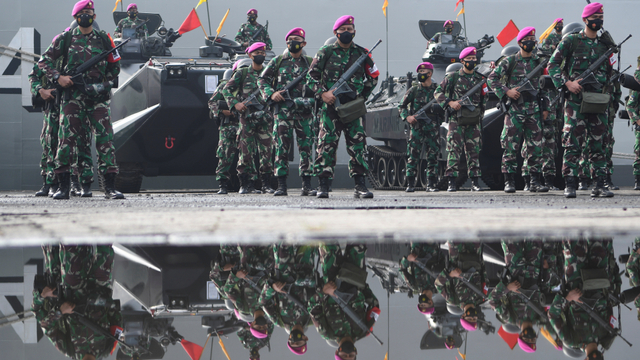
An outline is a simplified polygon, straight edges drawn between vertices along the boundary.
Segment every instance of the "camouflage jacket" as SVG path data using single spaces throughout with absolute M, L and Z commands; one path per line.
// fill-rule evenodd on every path
M 237 33 L 234 40 L 242 45 L 247 41 L 250 45 L 257 42 L 262 42 L 266 44 L 266 50 L 272 50 L 272 42 L 270 38 L 266 28 L 254 39 L 252 39 L 254 35 L 260 29 L 264 26 L 256 22 L 255 25 L 247 22 L 247 23 L 242 24 Z
M 472 74 L 466 74 L 462 68 L 458 72 L 446 75 L 442 82 L 438 86 L 434 94 L 437 101 L 443 109 L 447 109 L 448 103 L 459 99 L 470 89 L 483 80 L 483 76 L 476 72 Z M 484 112 L 488 98 L 487 94 L 482 89 L 473 94 L 470 99 L 473 104 L 480 107 Z M 457 112 L 451 110 L 449 119 L 457 119 Z M 455 81 L 455 88 L 451 89 L 452 85 L 453 87 Z
M 497 317 L 501 322 L 520 326 L 524 321 L 530 321 L 535 324 L 546 322 L 546 320 L 541 319 L 539 315 L 528 306 L 522 298 L 511 292 L 507 288 L 507 284 L 501 281 L 495 287 L 488 296 L 489 303 L 496 313 Z M 538 291 L 536 299 L 531 299 L 537 303 L 539 308 L 543 309 L 542 300 L 542 296 Z
M 255 71 L 251 65 L 247 68 L 242 68 L 237 70 L 221 91 L 228 105 L 229 109 L 233 109 L 236 104 L 245 100 L 256 90 L 258 89 L 258 78 L 262 69 Z M 248 111 L 250 117 L 260 117 L 264 115 L 265 111 L 253 111 L 253 109 L 249 109 Z M 262 105 L 266 105 L 266 103 L 259 92 L 256 98 Z
M 64 75 L 75 69 L 80 65 L 106 50 L 105 46 L 110 48 L 111 44 L 105 44 L 106 33 L 102 32 L 102 36 L 96 29 L 86 35 L 81 34 L 79 27 L 71 31 L 71 40 L 70 44 L 65 44 L 66 32 L 57 37 L 55 41 L 51 45 L 42 56 L 38 63 L 39 68 L 45 71 L 49 81 L 53 84 L 53 76 L 56 74 Z M 116 82 L 120 69 L 120 61 L 112 63 L 104 59 L 82 75 L 86 84 L 96 84 L 100 83 L 105 87 L 106 95 L 90 96 L 85 94 L 82 90 L 75 86 L 71 87 L 71 97 L 78 100 L 90 99 L 96 101 L 106 101 L 109 97 L 108 93 Z M 65 57 L 64 50 L 67 46 L 69 50 L 63 70 L 59 71 L 56 65 L 57 60 Z
M 534 53 L 528 58 L 523 58 L 520 52 L 503 59 L 489 76 L 487 82 L 490 88 L 494 90 L 496 95 L 506 101 L 507 91 L 515 87 L 521 81 L 536 67 L 544 60 Z M 543 111 L 549 111 L 549 105 L 550 101 L 547 92 L 539 89 L 539 80 L 543 73 L 542 69 L 530 82 L 539 93 L 543 100 L 541 105 L 537 97 L 528 92 L 521 92 L 522 105 L 519 101 L 512 101 L 510 110 L 516 113 L 533 114 Z M 510 67 L 514 67 L 510 74 L 508 74 Z M 510 79 L 505 79 L 508 75 Z
M 608 332 L 604 329 L 584 311 L 574 304 L 568 302 L 562 294 L 557 293 L 548 312 L 549 320 L 553 328 L 565 345 L 574 348 L 584 349 L 586 345 L 593 342 L 601 344 L 612 340 Z M 603 319 L 608 322 L 613 313 L 612 308 L 606 298 L 602 298 L 596 302 L 595 312 Z
M 434 286 L 435 279 L 419 267 L 405 257 L 400 260 L 400 274 L 403 279 L 415 294 L 420 294 L 427 289 L 436 292 L 435 284 Z M 412 243 L 411 248 L 411 253 L 417 256 L 418 259 L 422 259 L 430 256 L 433 262 L 438 260 L 440 251 L 439 244 L 421 243 Z M 444 257 L 440 260 L 444 261 Z
M 444 297 L 448 304 L 450 304 L 462 307 L 467 304 L 473 304 L 478 305 L 485 300 L 468 288 L 463 282 L 456 278 L 450 278 L 449 273 L 450 269 L 445 268 L 439 275 L 435 282 L 436 291 Z M 458 243 L 448 242 L 449 246 L 449 255 L 451 267 L 459 267 L 458 263 L 461 258 L 460 255 L 464 253 L 481 256 L 482 243 Z M 481 269 L 477 269 L 473 274 L 463 274 L 468 280 L 481 290 L 485 290 L 485 282 L 488 277 L 484 265 Z
M 626 104 L 626 109 L 632 122 L 637 122 L 640 118 L 640 92 L 633 90 L 629 90 L 629 97 Z M 634 76 L 636 79 L 640 79 L 640 66 L 636 71 Z
M 255 276 L 259 273 L 262 273 L 262 277 L 256 283 L 258 289 L 253 288 L 251 284 L 245 280 L 238 277 L 232 270 L 222 290 L 225 296 L 235 304 L 235 308 L 240 312 L 253 315 L 253 313 L 261 307 L 259 301 L 260 295 L 265 284 L 267 284 L 269 272 L 273 267 L 273 255 L 270 247 L 264 246 L 244 246 L 240 248 L 239 260 L 240 258 L 240 268 L 246 270 L 250 276 Z
M 626 271 L 629 277 L 630 286 L 635 287 L 640 286 L 640 255 L 636 252 L 632 252 L 626 264 Z M 640 308 L 640 297 L 637 297 L 634 303 L 637 308 Z
M 309 325 L 311 320 L 306 308 L 300 308 L 297 304 L 290 300 L 288 296 L 284 294 L 278 293 L 269 284 L 265 284 L 259 301 L 263 310 L 270 321 L 278 326 L 283 328 L 289 333 L 295 325 L 302 325 L 304 329 Z M 308 288 L 296 286 L 292 286 L 288 294 L 296 299 L 304 305 L 308 302 L 311 297 L 316 294 L 315 288 Z
M 574 280 L 567 280 L 566 285 L 566 291 L 577 288 L 581 288 L 581 270 L 586 269 L 602 269 L 606 270 L 610 283 L 609 291 L 619 295 L 622 282 L 618 265 L 614 255 L 612 240 L 606 239 L 601 240 L 584 240 L 568 243 L 564 242 L 565 272 L 565 278 Z
M 248 325 L 244 328 L 238 331 L 237 335 L 240 341 L 244 348 L 251 350 L 255 349 L 258 350 L 266 346 L 270 349 L 270 339 L 272 334 L 274 330 L 274 324 L 269 322 L 267 332 L 268 336 L 263 339 L 259 339 L 253 336 L 249 329 Z
M 220 126 L 234 124 L 238 123 L 237 117 L 232 114 L 227 117 L 222 113 L 222 110 L 229 110 L 229 108 L 222 93 L 222 90 L 226 84 L 227 84 L 228 80 L 221 80 L 212 96 L 208 102 L 208 104 L 211 114 L 214 119 L 218 119 Z
M 505 261 L 513 282 L 518 280 L 523 288 L 528 289 L 539 284 L 540 274 L 542 267 L 542 241 L 538 240 L 527 240 L 523 241 L 503 240 L 501 243 L 503 251 L 505 255 Z
M 34 313 L 36 320 L 44 333 L 50 340 L 59 352 L 69 357 L 74 358 L 75 354 L 73 345 L 71 341 L 71 334 L 69 324 L 65 319 L 69 315 L 62 315 L 58 308 L 56 299 L 48 298 L 41 298 L 39 291 L 33 291 L 33 301 L 31 309 Z
M 608 48 L 601 40 L 600 36 L 593 40 L 586 37 L 583 29 L 580 33 L 567 35 L 560 42 L 552 55 L 548 65 L 548 70 L 556 88 L 560 88 L 569 80 L 576 80 L 581 73 L 588 69 L 591 63 L 595 61 L 606 52 Z M 596 79 L 601 85 L 605 86 L 612 73 L 612 67 L 608 61 L 605 61 L 597 70 L 594 75 Z M 570 93 L 567 99 L 575 103 L 581 101 L 581 95 Z M 584 91 L 594 91 L 587 86 Z
M 337 41 L 333 44 L 324 46 L 319 49 L 315 56 L 310 68 L 307 78 L 308 85 L 317 97 L 331 88 L 348 69 L 350 64 L 354 63 L 361 55 L 366 53 L 366 49 L 354 43 L 347 49 L 343 49 Z M 357 95 L 367 99 L 374 89 L 378 82 L 378 78 L 369 74 L 365 69 L 368 65 L 371 69 L 375 69 L 375 64 L 370 57 L 361 68 L 356 71 L 354 75 L 347 82 L 350 87 Z
M 434 94 L 437 87 L 437 83 L 433 82 L 430 86 L 426 88 L 419 83 L 415 84 L 407 90 L 402 100 L 398 105 L 398 110 L 403 121 L 405 121 L 409 115 L 414 115 L 419 110 L 433 99 L 434 99 Z M 431 111 L 426 111 L 427 115 L 434 121 L 436 121 L 436 115 Z M 435 102 L 432 106 L 439 106 Z
M 562 249 L 562 243 L 555 241 L 544 241 L 542 249 L 542 262 L 546 261 L 548 265 L 548 270 L 542 267 L 540 276 L 541 282 L 541 291 L 549 293 L 556 287 L 561 284 L 564 273 Z
M 562 38 L 562 34 L 558 34 L 556 31 L 552 31 L 548 36 L 542 43 L 539 48 L 544 52 L 550 54 L 554 52 Z
M 121 19 L 117 25 L 116 29 L 114 31 L 114 35 L 117 37 L 121 37 L 124 29 L 127 28 L 136 28 L 136 33 L 139 37 L 143 37 L 148 33 L 148 29 L 146 24 L 139 26 L 146 21 L 137 17 L 134 19 L 127 17 L 122 19 Z
M 258 80 L 262 95 L 266 99 L 270 99 L 275 92 L 282 90 L 292 81 L 304 73 L 308 72 L 310 66 L 313 60 L 312 58 L 305 55 L 300 56 L 298 59 L 293 58 L 288 52 L 284 55 L 280 55 L 270 61 L 263 71 Z M 279 102 L 279 113 L 288 119 L 302 119 L 301 114 L 304 109 L 298 109 L 295 105 L 290 107 L 284 102 Z M 298 86 L 290 90 L 289 94 L 292 99 L 305 96 L 306 90 L 306 82 L 304 78 Z M 276 68 L 279 62 L 279 68 Z

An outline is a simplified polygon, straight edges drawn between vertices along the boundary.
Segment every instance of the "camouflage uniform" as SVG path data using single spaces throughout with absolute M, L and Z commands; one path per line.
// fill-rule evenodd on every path
M 626 265 L 626 271 L 629 278 L 629 282 L 631 287 L 636 287 L 640 286 L 640 254 L 636 251 L 632 251 Z M 634 301 L 636 308 L 640 309 L 640 295 Z M 637 247 L 640 243 L 640 238 L 636 238 L 635 242 Z
M 276 121 L 274 134 L 275 140 L 275 153 L 274 176 L 286 176 L 289 172 L 289 153 L 292 147 L 294 130 L 298 141 L 298 148 L 300 156 L 299 173 L 300 177 L 313 175 L 311 147 L 313 140 L 312 120 L 313 116 L 311 112 L 314 102 L 314 98 L 305 98 L 306 85 L 304 80 L 295 88 L 290 90 L 289 93 L 294 104 L 290 106 L 284 102 L 276 103 L 272 106 L 279 108 L 278 112 L 273 114 Z M 296 59 L 288 53 L 271 60 L 262 73 L 258 81 L 264 99 L 270 99 L 274 93 L 283 89 L 289 83 L 308 70 L 313 58 L 303 55 Z
M 211 270 L 209 276 L 210 280 L 214 283 L 222 299 L 227 299 L 226 295 L 223 290 L 224 287 L 232 271 L 225 271 L 221 265 L 219 261 L 213 261 Z M 240 252 L 237 245 L 221 245 L 219 250 L 221 257 L 225 257 L 227 261 L 232 263 L 236 265 L 240 265 Z
M 88 129 L 92 130 L 95 136 L 100 174 L 118 173 L 115 156 L 115 150 L 112 142 L 113 134 L 109 111 L 109 92 L 115 83 L 120 70 L 119 62 L 110 63 L 105 59 L 83 75 L 86 84 L 92 84 L 90 94 L 74 86 L 65 91 L 69 93 L 69 100 L 63 100 L 61 107 L 61 122 L 59 134 L 59 143 L 56 158 L 56 173 L 68 172 L 75 156 L 76 148 L 80 143 L 90 137 Z M 93 30 L 89 35 L 83 35 L 78 28 L 71 30 L 70 44 L 64 44 L 67 32 L 58 37 L 43 55 L 38 64 L 39 68 L 45 71 L 49 81 L 53 83 L 53 76 L 61 73 L 56 70 L 55 65 L 56 60 L 65 56 L 64 49 L 68 46 L 69 51 L 66 57 L 66 65 L 62 73 L 66 73 L 105 50 L 105 46 L 112 46 L 104 43 L 106 34 Z M 101 95 L 97 93 L 99 83 L 105 88 Z M 93 172 L 89 178 L 93 178 Z
M 272 148 L 273 144 L 272 135 L 272 127 L 273 121 L 270 114 L 265 110 L 254 110 L 250 108 L 245 112 L 240 115 L 240 126 L 238 132 L 238 146 L 240 151 L 237 169 L 239 175 L 247 174 L 251 179 L 257 175 L 253 161 L 253 154 L 258 152 L 260 161 L 260 174 L 271 174 L 273 170 L 272 163 Z M 235 105 L 249 97 L 258 87 L 258 83 L 259 71 L 254 70 L 252 66 L 240 69 L 234 73 L 232 77 L 222 90 L 222 94 L 227 102 L 229 109 L 234 109 Z M 263 106 L 265 104 L 259 93 L 257 99 Z
M 449 177 L 458 177 L 458 169 L 461 156 L 464 152 L 466 156 L 469 177 L 482 177 L 481 173 L 479 159 L 479 155 L 482 145 L 481 124 L 471 125 L 459 125 L 456 112 L 450 109 L 448 118 L 449 126 L 447 137 L 447 149 L 448 153 L 447 166 L 445 175 Z M 447 74 L 434 93 L 438 103 L 445 109 L 449 101 L 460 99 L 464 94 L 483 79 L 482 75 L 475 72 L 472 74 L 466 74 L 462 68 L 457 73 Z M 471 98 L 473 104 L 480 107 L 484 111 L 488 97 L 483 94 L 483 89 L 474 94 Z M 452 90 L 453 82 L 455 82 L 455 89 Z
M 427 115 L 432 121 L 428 123 L 419 119 L 416 125 L 410 125 L 410 135 L 407 146 L 407 163 L 406 176 L 417 176 L 423 144 L 426 145 L 425 153 L 427 162 L 427 173 L 428 177 L 438 176 L 438 155 L 440 151 L 439 138 L 440 138 L 439 131 L 441 121 L 440 117 L 429 111 Z M 401 119 L 405 122 L 408 116 L 415 113 L 433 99 L 437 84 L 433 83 L 427 89 L 420 84 L 414 85 L 407 91 L 398 107 Z M 436 103 L 432 106 L 438 106 Z
M 527 149 L 527 153 L 523 155 L 528 172 L 541 174 L 543 138 L 541 126 L 542 117 L 540 112 L 549 110 L 548 105 L 549 101 L 546 92 L 542 91 L 544 101 L 540 105 L 537 96 L 522 91 L 520 100 L 511 102 L 510 108 L 504 119 L 505 124 L 501 136 L 501 144 L 504 151 L 502 159 L 502 172 L 514 174 L 517 170 L 517 158 L 523 136 Z M 507 91 L 514 87 L 528 75 L 542 60 L 535 52 L 530 58 L 524 58 L 519 52 L 504 59 L 489 76 L 488 81 L 489 86 L 493 89 L 498 97 L 507 100 Z M 541 70 L 531 81 L 534 88 L 538 88 L 538 80 L 542 74 Z M 509 73 L 511 66 L 513 70 Z
M 588 154 L 592 178 L 605 176 L 607 172 L 607 167 L 604 148 L 608 125 L 608 116 L 606 112 L 602 114 L 583 114 L 579 111 L 583 95 L 568 93 L 565 104 L 565 116 L 563 134 L 564 159 L 562 172 L 564 176 L 578 176 L 579 161 L 583 148 Z M 574 80 L 594 61 L 607 51 L 607 46 L 602 42 L 600 37 L 594 40 L 587 38 L 583 29 L 580 33 L 568 35 L 560 42 L 549 61 L 548 70 L 556 88 L 560 88 L 569 80 Z M 605 86 L 611 75 L 612 68 L 607 60 L 597 70 L 594 75 L 600 84 Z M 567 62 L 568 74 L 562 67 L 563 62 Z M 585 86 L 583 91 L 595 91 L 589 86 Z
M 265 246 L 245 246 L 240 249 L 240 268 L 248 272 L 250 276 L 255 276 L 261 273 L 263 275 L 257 283 L 258 289 L 254 289 L 248 282 L 236 276 L 235 272 L 231 271 L 226 282 L 222 289 L 222 293 L 230 300 L 234 303 L 234 307 L 241 313 L 246 314 L 253 315 L 255 311 L 261 309 L 259 299 L 262 289 L 267 282 L 268 278 L 267 272 L 273 267 L 273 254 L 270 248 Z
M 143 20 L 137 17 L 133 19 L 129 17 L 125 17 L 119 21 L 115 30 L 114 31 L 114 37 L 122 37 L 123 31 L 126 28 L 136 28 L 136 35 L 140 38 L 144 38 L 148 33 L 148 29 L 146 23 L 140 27 L 140 24 L 144 23 L 145 20 Z
M 426 290 L 430 290 L 434 293 L 437 291 L 434 285 L 435 279 L 423 270 L 405 257 L 400 260 L 400 275 L 410 288 L 414 294 L 420 294 Z M 436 243 L 417 243 L 415 242 L 411 244 L 411 249 L 410 253 L 416 255 L 419 260 L 430 256 L 433 262 L 440 258 L 440 246 Z
M 270 339 L 275 327 L 273 323 L 268 323 L 268 327 L 267 331 L 268 337 L 263 339 L 259 339 L 253 336 L 249 329 L 248 325 L 242 329 L 237 332 L 237 336 L 244 348 L 249 349 L 253 354 L 254 352 L 258 353 L 258 359 L 259 357 L 259 350 L 266 346 L 270 350 Z M 254 359 L 254 357 L 252 356 L 249 358 Z
M 629 97 L 626 104 L 626 109 L 628 112 L 630 120 L 633 123 L 637 122 L 640 118 L 640 92 L 633 90 L 629 90 Z M 634 144 L 634 151 L 636 158 L 633 164 L 633 176 L 640 176 L 640 131 L 634 131 L 636 140 Z M 639 67 L 636 71 L 634 75 L 636 79 L 640 79 L 640 64 Z
M 564 276 L 564 258 L 562 254 L 562 243 L 558 241 L 544 241 L 542 247 L 542 262 L 546 261 L 548 266 L 547 270 L 542 266 L 540 277 L 540 288 L 542 292 L 551 293 L 553 289 L 560 285 Z
M 540 49 L 545 53 L 549 54 L 553 53 L 562 39 L 562 34 L 555 31 L 552 31 L 542 43 L 541 42 Z
M 620 106 L 620 102 L 622 95 L 621 86 L 619 81 L 616 81 L 610 88 L 611 100 L 608 111 L 608 125 L 604 143 L 606 163 L 607 165 L 607 175 L 612 175 L 614 170 L 612 158 L 615 141 L 613 130 L 615 119 Z
M 449 278 L 450 269 L 445 268 L 439 275 L 435 282 L 435 286 L 437 290 L 445 299 L 447 303 L 462 308 L 468 304 L 473 304 L 477 307 L 485 300 L 471 290 L 461 281 L 456 278 Z M 449 260 L 453 267 L 459 267 L 464 271 L 460 266 L 461 254 L 474 254 L 481 259 L 482 253 L 482 245 L 480 242 L 474 243 L 459 243 L 448 241 L 449 251 Z M 471 276 L 466 275 L 470 282 L 474 284 L 480 289 L 484 289 L 485 285 L 485 281 L 488 277 L 484 266 L 482 262 L 482 269 L 477 269 Z
M 368 168 L 367 163 L 364 158 L 364 151 L 366 144 L 366 137 L 361 117 L 346 124 L 341 121 L 334 106 L 330 106 L 323 102 L 320 120 L 320 129 L 318 149 L 318 156 L 315 163 L 317 177 L 333 178 L 337 151 L 340 134 L 344 132 L 347 150 L 350 157 L 349 166 L 349 175 L 352 177 L 365 174 Z M 324 46 L 319 49 L 311 65 L 307 79 L 310 87 L 320 101 L 322 93 L 328 91 L 358 57 L 366 53 L 365 49 L 353 43 L 348 49 L 343 49 L 337 41 L 333 44 Z M 368 58 L 364 66 L 357 70 L 354 76 L 347 82 L 351 89 L 355 91 L 356 95 L 367 99 L 377 84 L 378 79 L 365 71 L 365 66 L 376 67 L 372 59 Z M 340 101 L 344 104 L 348 101 Z
M 223 114 L 221 110 L 228 110 L 222 91 L 228 80 L 221 80 L 216 90 L 210 99 L 208 103 L 211 112 L 214 118 L 218 119 L 219 125 L 219 140 L 216 155 L 218 159 L 218 164 L 216 170 L 216 180 L 230 180 L 230 170 L 233 165 L 233 160 L 238 150 L 238 146 L 237 139 L 239 127 L 237 118 L 233 115 L 228 117 Z
M 262 42 L 266 44 L 266 50 L 272 50 L 272 42 L 270 38 L 266 28 L 254 39 L 252 39 L 259 29 L 263 28 L 263 25 L 258 23 L 252 24 L 249 22 L 246 23 L 242 24 L 237 33 L 235 39 L 235 41 L 241 44 L 241 45 L 248 41 L 249 46 L 254 43 L 258 42 Z

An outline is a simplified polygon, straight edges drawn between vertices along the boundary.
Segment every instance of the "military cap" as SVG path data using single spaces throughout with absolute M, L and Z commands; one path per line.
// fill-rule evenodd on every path
M 601 3 L 595 2 L 596 3 L 591 3 L 586 6 L 585 7 L 582 14 L 582 18 L 587 18 L 595 14 L 603 14 L 603 6 Z
M 453 27 L 453 22 L 450 20 L 446 20 L 444 23 L 443 27 L 446 27 L 448 25 L 452 25 Z
M 445 344 L 444 342 L 446 348 L 449 350 L 453 349 L 454 347 L 454 345 L 449 345 L 445 340 Z
M 517 41 L 519 42 L 524 38 L 528 36 L 535 36 L 535 28 L 533 27 L 524 27 L 519 33 L 517 37 Z
M 248 54 L 258 50 L 266 50 L 266 44 L 262 42 L 256 42 L 248 47 L 245 52 Z
M 90 9 L 94 10 L 94 5 L 93 0 L 79 0 L 74 6 L 72 12 L 72 16 L 74 17 L 81 11 L 86 8 L 86 9 Z
M 354 17 L 350 15 L 344 15 L 337 19 L 333 27 L 333 31 L 335 31 L 344 25 L 354 25 Z
M 263 339 L 268 337 L 268 335 L 265 331 L 264 333 L 255 329 L 251 327 L 250 326 L 250 331 L 254 337 L 259 339 Z M 250 323 L 247 324 L 251 325 Z
M 556 20 L 555 18 L 555 23 L 562 23 L 564 19 L 562 18 L 557 18 Z
M 536 344 L 531 344 L 526 342 L 520 337 L 518 337 L 518 343 L 521 349 L 526 352 L 529 353 L 534 353 L 536 350 Z
M 474 47 L 468 47 L 464 49 L 460 52 L 459 58 L 461 60 L 468 56 L 477 54 L 476 48 Z
M 252 8 L 253 9 L 249 9 L 247 13 L 247 15 L 256 15 L 256 16 L 258 15 L 258 11 L 256 9 Z
M 468 321 L 461 317 L 460 322 L 462 326 L 462 327 L 468 331 L 473 331 L 477 330 L 477 323 Z
M 306 32 L 305 34 L 305 30 L 299 27 L 295 27 L 297 28 L 294 28 L 287 33 L 285 37 L 285 41 L 287 41 L 288 37 L 293 35 L 294 36 L 299 36 L 303 38 L 304 40 Z
M 137 10 L 137 4 L 133 3 L 129 4 L 127 7 L 127 11 L 128 11 L 132 8 L 136 8 Z
M 416 67 L 416 72 L 418 72 L 418 70 L 425 69 L 430 70 L 434 70 L 434 68 L 432 64 L 428 62 L 424 62 L 420 64 L 419 64 L 417 68 Z

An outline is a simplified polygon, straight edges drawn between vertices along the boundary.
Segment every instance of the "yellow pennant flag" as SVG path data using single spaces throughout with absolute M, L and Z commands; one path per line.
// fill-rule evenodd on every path
M 465 14 L 465 9 L 464 4 L 461 10 L 457 15 L 456 20 L 457 21 L 459 16 L 463 14 Z
M 117 10 L 118 4 L 122 2 L 122 0 L 116 0 L 114 8 L 112 11 L 113 12 L 115 12 Z
M 540 42 L 544 41 L 554 29 L 557 23 L 557 22 L 554 21 L 554 22 L 550 27 L 546 29 L 544 33 L 542 34 L 541 35 L 539 39 Z
M 221 339 L 219 335 L 218 334 L 219 342 L 219 343 L 223 352 L 226 356 L 228 360 L 231 360 L 229 355 L 224 344 Z
M 461 356 L 463 360 L 466 360 L 466 354 L 462 354 L 460 351 L 460 350 L 458 351 L 460 356 Z M 463 9 L 464 11 L 464 8 Z
M 217 35 L 219 35 L 230 11 L 230 9 L 228 9 L 225 14 L 217 29 Z
M 384 360 L 388 360 L 388 351 L 385 355 L 385 356 Z M 385 2 L 386 4 L 386 1 Z
M 200 5 L 208 1 L 206 0 L 199 0 L 199 1 L 195 8 L 197 9 Z
M 385 18 L 387 15 L 388 0 L 385 0 L 383 5 L 382 8 Z M 386 358 L 384 359 L 386 360 Z

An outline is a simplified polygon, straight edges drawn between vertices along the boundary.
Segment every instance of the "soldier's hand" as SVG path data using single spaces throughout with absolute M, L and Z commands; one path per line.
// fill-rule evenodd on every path
M 512 292 L 518 292 L 518 290 L 521 286 L 521 284 L 517 281 L 513 281 L 515 282 L 512 282 L 507 285 L 507 289 Z
M 74 84 L 70 76 L 63 75 L 58 78 L 58 82 L 63 88 L 67 88 L 73 86 Z
M 245 270 L 241 270 L 236 273 L 236 275 L 237 277 L 242 279 L 246 278 L 246 277 L 248 274 Z
M 75 304 L 69 302 L 65 302 L 60 306 L 60 310 L 62 314 L 72 314 L 75 307 Z
M 322 99 L 325 103 L 329 105 L 333 105 L 335 101 L 336 98 L 335 97 L 333 94 L 333 90 L 325 92 L 322 93 Z
M 407 258 L 408 261 L 412 262 L 416 261 L 417 257 L 415 254 L 412 253 L 408 255 Z M 408 117 L 407 120 L 409 119 Z
M 231 116 L 232 115 L 231 111 L 227 110 L 222 110 L 223 115 L 227 116 Z
M 337 290 L 337 287 L 335 283 L 331 281 L 325 284 L 323 288 L 323 293 L 328 295 L 331 296 L 335 296 L 335 290 Z
M 283 96 L 282 95 L 283 91 L 281 90 L 282 91 L 278 91 L 272 94 L 271 98 L 272 100 L 277 102 L 281 102 L 285 100 Z
M 53 89 L 41 89 L 40 88 L 39 93 L 42 99 L 46 101 L 54 98 L 55 97 L 51 93 L 55 90 Z
M 634 123 L 638 126 L 640 126 L 640 120 L 638 120 Z M 640 249 L 637 250 L 640 251 Z M 637 253 L 640 254 L 640 252 Z
M 286 293 L 282 290 L 285 285 L 285 283 L 281 282 L 275 282 L 272 286 L 273 289 L 277 292 L 282 293 Z
M 408 116 L 407 118 L 407 122 L 412 125 L 415 125 L 417 122 L 416 118 L 414 117 L 416 116 Z M 415 259 L 415 256 L 414 257 Z
M 546 121 L 548 119 L 549 115 L 549 111 L 543 111 L 543 121 Z
M 237 111 L 241 113 L 245 111 L 247 108 L 245 104 L 241 102 L 238 102 L 234 107 Z
M 450 101 L 448 104 L 448 106 L 457 111 L 461 109 L 461 105 L 460 104 L 458 101 Z
M 547 260 L 545 258 L 543 261 L 543 269 L 549 269 L 549 264 Z
M 569 301 L 575 301 L 581 303 L 583 302 L 578 299 L 582 296 L 582 292 L 578 289 L 574 289 L 570 291 L 566 297 L 566 300 Z
M 579 94 L 583 89 L 579 82 L 580 79 L 579 79 L 575 81 L 567 81 L 565 84 L 568 90 L 569 91 L 574 94 Z
M 451 277 L 459 278 L 460 277 L 462 273 L 461 269 L 457 268 L 456 268 L 450 272 L 449 275 Z
M 236 265 L 234 264 L 230 264 L 228 263 L 224 265 L 223 270 L 224 271 L 229 271 Z
M 511 89 L 507 91 L 506 95 L 510 98 L 514 100 L 518 100 L 520 96 L 520 94 L 518 90 L 514 89 Z
M 54 294 L 53 293 L 54 289 L 51 288 L 47 286 L 47 287 L 44 288 L 41 293 L 41 297 L 45 298 L 50 297 L 56 298 L 58 297 Z

